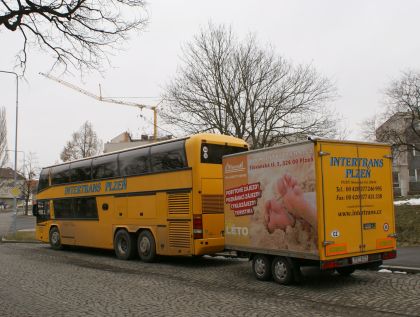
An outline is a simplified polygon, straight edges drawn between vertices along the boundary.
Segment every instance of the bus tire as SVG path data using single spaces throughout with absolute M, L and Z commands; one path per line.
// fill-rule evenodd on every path
M 155 261 L 156 257 L 156 245 L 155 240 L 151 232 L 147 230 L 144 230 L 139 234 L 137 242 L 138 253 L 141 260 L 145 262 L 151 262 Z
M 273 278 L 277 283 L 284 285 L 288 285 L 294 282 L 293 267 L 291 263 L 284 257 L 275 257 L 272 263 L 271 270 Z
M 132 259 L 135 255 L 135 239 L 130 233 L 123 229 L 121 229 L 116 232 L 114 239 L 114 250 L 116 255 L 118 259 L 124 260 L 128 260 Z
M 61 243 L 61 238 L 59 229 L 55 226 L 52 226 L 49 233 L 49 242 L 51 246 L 52 249 L 57 250 L 61 250 L 63 249 L 63 245 Z
M 253 256 L 252 262 L 252 266 L 253 272 L 256 278 L 261 281 L 266 281 L 271 279 L 271 259 L 269 256 L 262 254 L 257 254 Z
M 336 271 L 342 276 L 350 276 L 353 272 L 354 274 L 355 269 L 354 267 L 348 266 L 346 267 L 337 268 Z

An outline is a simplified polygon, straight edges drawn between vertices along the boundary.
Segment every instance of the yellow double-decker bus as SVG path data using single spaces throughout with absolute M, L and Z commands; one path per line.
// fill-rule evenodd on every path
M 191 256 L 215 253 L 224 250 L 224 228 L 222 170 L 222 156 L 247 150 L 247 145 L 243 140 L 228 136 L 211 134 L 199 134 L 188 137 L 157 143 L 47 167 L 42 169 L 38 186 L 37 203 L 33 213 L 37 216 L 36 235 L 37 239 L 51 244 L 53 249 L 60 249 L 67 245 L 71 245 L 110 249 L 114 249 L 117 257 L 121 259 L 131 259 L 138 254 L 141 260 L 151 262 L 159 255 L 174 255 Z

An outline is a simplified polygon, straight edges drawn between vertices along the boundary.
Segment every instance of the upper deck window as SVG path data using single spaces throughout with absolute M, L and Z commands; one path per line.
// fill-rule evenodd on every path
M 149 148 L 141 148 L 129 151 L 120 153 L 118 158 L 119 162 L 120 170 L 122 176 L 138 175 L 150 172 Z
M 95 179 L 99 179 L 115 177 L 119 177 L 117 154 L 111 154 L 113 155 L 108 155 L 100 157 L 94 158 L 92 164 L 92 178 Z
M 153 172 L 165 171 L 169 170 L 180 169 L 188 167 L 187 162 L 185 151 L 185 140 L 180 140 L 182 141 L 178 141 L 157 145 L 151 147 L 151 158 L 152 168 Z
M 78 182 L 82 181 L 91 180 L 91 166 L 92 160 L 91 159 L 87 160 L 77 161 L 70 164 L 70 172 L 71 182 Z
M 70 182 L 70 169 L 69 171 L 70 164 L 62 164 L 64 165 L 59 165 L 52 168 L 51 177 L 51 184 L 54 185 L 68 183 Z
M 246 151 L 248 150 L 247 147 L 221 145 L 215 144 L 211 144 L 203 143 L 201 147 L 201 163 L 222 164 L 222 157 L 225 155 L 233 154 Z
M 45 168 L 44 170 L 43 168 L 40 174 L 38 185 L 38 192 L 48 187 L 49 185 L 49 178 L 50 168 Z

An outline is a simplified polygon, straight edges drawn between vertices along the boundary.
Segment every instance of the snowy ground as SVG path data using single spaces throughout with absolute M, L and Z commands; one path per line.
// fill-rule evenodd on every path
M 394 201 L 394 205 L 420 205 L 420 198 L 411 198 L 411 199 L 396 201 Z

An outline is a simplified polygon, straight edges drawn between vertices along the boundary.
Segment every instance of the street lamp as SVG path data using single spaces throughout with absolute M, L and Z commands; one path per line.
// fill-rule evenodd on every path
M 15 152 L 16 155 L 16 152 L 19 152 L 23 154 L 23 166 L 25 166 L 26 160 L 25 156 L 25 152 L 21 150 L 15 151 L 17 150 L 6 150 L 6 152 Z M 16 233 L 17 227 L 17 221 L 16 216 L 14 216 L 13 223 L 13 232 Z M 16 183 L 14 185 L 14 189 L 18 188 L 17 187 L 17 176 L 16 179 Z M 13 175 L 17 175 L 17 168 L 15 165 L 15 174 Z M 16 206 L 16 210 L 15 215 L 17 215 L 17 203 Z M 16 196 L 14 196 L 14 199 L 16 199 Z
M 15 75 L 16 79 L 16 113 L 15 118 L 16 116 L 15 133 L 15 147 L 14 166 L 14 188 L 16 188 L 17 184 L 17 148 L 18 128 L 18 77 L 17 73 L 9 71 L 6 71 L 0 70 L 0 73 Z M 16 235 L 16 228 L 17 208 L 17 199 L 15 195 L 14 198 L 14 232 Z

